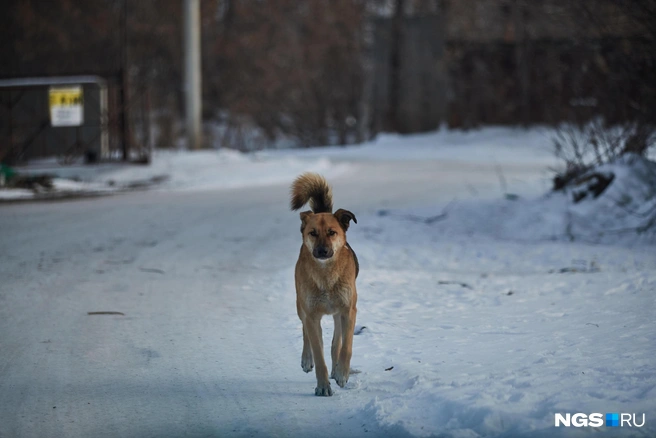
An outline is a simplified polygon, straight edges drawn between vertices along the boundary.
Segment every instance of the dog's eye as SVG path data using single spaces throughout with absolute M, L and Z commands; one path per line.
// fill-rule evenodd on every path
M 317 232 L 313 230 L 314 231 L 312 231 L 308 234 L 313 237 L 317 237 L 318 235 L 318 233 Z
M 337 234 L 334 230 L 329 230 L 328 233 L 329 236 L 333 236 Z

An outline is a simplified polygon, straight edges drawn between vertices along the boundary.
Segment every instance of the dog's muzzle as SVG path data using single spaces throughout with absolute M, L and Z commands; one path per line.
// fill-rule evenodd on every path
M 323 260 L 329 259 L 333 256 L 333 252 L 332 248 L 330 248 L 322 246 L 318 246 L 314 248 L 313 252 L 313 256 L 318 259 Z

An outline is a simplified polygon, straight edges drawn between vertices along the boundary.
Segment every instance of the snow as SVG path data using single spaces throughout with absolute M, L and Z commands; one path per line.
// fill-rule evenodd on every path
M 656 436 L 656 325 L 656 254 L 651 237 L 625 233 L 599 234 L 608 227 L 632 227 L 640 224 L 614 201 L 630 194 L 624 208 L 647 208 L 651 198 L 649 164 L 633 158 L 607 165 L 618 180 L 602 196 L 573 205 L 566 194 L 545 194 L 550 186 L 548 139 L 542 131 L 493 128 L 468 133 L 440 132 L 416 136 L 386 136 L 364 147 L 265 152 L 247 155 L 226 151 L 184 153 L 170 152 L 155 156 L 153 166 L 104 169 L 85 183 L 124 185 L 168 174 L 157 190 L 72 202 L 3 205 L 0 214 L 0 436 L 378 436 L 503 437 Z M 351 366 L 359 371 L 331 398 L 314 397 L 315 376 L 301 371 L 302 327 L 296 315 L 293 271 L 300 244 L 298 214 L 288 210 L 288 188 L 293 178 L 303 171 L 319 171 L 332 182 L 336 208 L 353 210 L 359 221 L 349 229 L 348 238 L 359 259 L 357 334 Z M 555 428 L 554 413 L 628 412 L 647 415 L 643 428 Z M 323 321 L 327 358 L 332 332 L 331 318 Z M 122 311 L 125 316 L 87 316 L 88 311 Z
M 259 186 L 285 182 L 304 171 L 324 173 L 329 176 L 336 176 L 346 169 L 347 165 L 333 165 L 327 158 L 320 158 L 309 162 L 290 157 L 284 157 L 263 161 L 252 155 L 225 149 L 214 151 L 198 151 L 194 152 L 180 151 L 169 152 L 163 151 L 156 154 L 152 166 L 142 167 L 132 167 L 112 172 L 102 176 L 99 181 L 114 183 L 119 186 L 124 186 L 135 180 L 166 176 L 167 180 L 161 185 L 160 190 L 193 191 L 227 189 L 254 186 Z
M 396 134 L 381 134 L 374 140 L 361 146 L 353 147 L 336 146 L 295 150 L 260 151 L 255 156 L 274 157 L 289 155 L 296 157 L 327 157 L 339 160 L 391 160 L 395 161 L 420 160 L 462 161 L 492 163 L 541 165 L 545 166 L 556 165 L 550 142 L 551 131 L 547 128 L 522 129 L 503 127 L 490 127 L 479 130 L 461 131 L 443 129 L 433 132 L 408 136 Z
M 68 191 L 72 192 L 81 191 L 108 191 L 111 189 L 103 184 L 97 183 L 89 183 L 81 182 L 63 178 L 53 178 L 53 184 L 55 191 Z
M 549 147 L 549 130 L 545 128 L 528 130 L 508 128 L 493 127 L 469 132 L 442 130 L 410 137 L 388 134 L 381 135 L 375 140 L 360 146 L 299 149 L 267 150 L 248 154 L 229 149 L 205 150 L 200 151 L 168 150 L 155 151 L 149 166 L 113 164 L 58 166 L 54 160 L 40 160 L 29 166 L 16 169 L 22 174 L 56 174 L 54 192 L 68 194 L 97 192 L 106 193 L 148 187 L 164 191 L 193 191 L 230 189 L 288 182 L 300 173 L 310 171 L 323 174 L 328 178 L 341 176 L 354 163 L 365 161 L 438 161 L 444 164 L 453 162 L 468 163 L 474 171 L 478 165 L 493 163 L 499 167 L 520 168 L 527 171 L 546 168 L 557 164 Z M 1 189 L 0 200 L 37 196 L 29 192 Z M 474 173 L 471 181 L 476 182 Z
M 21 199 L 26 199 L 31 198 L 35 195 L 31 190 L 23 189 L 12 189 L 0 188 L 0 199 L 8 200 Z
M 302 172 L 310 171 L 320 173 L 329 178 L 338 177 L 359 162 L 437 161 L 450 172 L 450 163 L 454 162 L 471 167 L 469 190 L 479 182 L 475 171 L 494 162 L 497 174 L 502 168 L 534 174 L 538 169 L 547 179 L 546 167 L 558 165 L 549 148 L 549 129 L 521 129 L 493 127 L 469 132 L 443 130 L 409 137 L 389 134 L 380 135 L 372 142 L 359 146 L 274 150 L 248 154 L 228 149 L 194 151 L 174 150 L 155 151 L 151 165 L 124 165 L 111 163 L 89 166 L 78 165 L 58 166 L 55 160 L 42 160 L 16 170 L 25 174 L 55 174 L 53 194 L 60 195 L 119 192 L 136 188 L 152 188 L 163 191 L 187 191 L 218 190 L 286 183 Z M 49 192 L 31 193 L 0 189 L 0 200 L 48 196 Z M 502 172 L 497 178 L 503 181 L 505 177 Z
M 562 192 L 549 192 L 536 196 L 521 197 L 502 200 L 481 200 L 463 199 L 447 207 L 447 214 L 457 218 L 440 225 L 445 233 L 493 236 L 506 240 L 521 241 L 529 243 L 536 240 L 574 240 L 592 243 L 614 243 L 627 245 L 632 242 L 656 243 L 656 229 L 639 233 L 635 231 L 647 224 L 656 212 L 656 163 L 634 155 L 627 155 L 597 168 L 595 172 L 614 175 L 614 182 L 597 198 L 588 197 L 577 203 L 572 202 L 572 192 L 579 189 L 568 189 Z M 408 213 L 420 217 L 431 217 L 442 212 L 432 207 L 423 207 Z
M 482 436 L 522 436 L 541 430 L 549 436 L 560 436 L 552 426 L 555 412 L 646 412 L 648 418 L 656 412 L 655 376 L 652 369 L 656 331 L 653 326 L 656 257 L 652 248 L 623 248 L 543 241 L 515 242 L 495 237 L 449 233 L 447 223 L 419 224 L 402 217 L 388 215 L 361 221 L 376 231 L 364 239 L 350 238 L 363 266 L 369 267 L 360 280 L 359 321 L 368 327 L 356 340 L 354 366 L 365 371 L 357 377 L 360 390 L 385 391 L 369 404 L 381 424 L 400 424 L 413 435 Z M 445 222 L 465 219 L 456 215 Z
M 53 178 L 52 183 L 53 187 L 49 189 L 39 187 L 37 190 L 0 188 L 0 201 L 32 200 L 42 198 L 48 199 L 65 197 L 75 195 L 94 195 L 111 193 L 117 191 L 104 183 L 96 182 L 82 182 L 64 178 Z
M 103 165 L 95 167 L 34 167 L 17 170 L 28 174 L 41 173 L 55 174 L 62 176 L 53 180 L 54 188 L 51 192 L 61 194 L 68 194 L 97 192 L 106 193 L 149 187 L 163 191 L 203 191 L 265 185 L 286 182 L 305 171 L 312 171 L 324 174 L 328 177 L 338 176 L 349 167 L 344 163 L 332 163 L 328 158 L 319 158 L 308 160 L 301 160 L 291 157 L 279 157 L 265 161 L 254 155 L 241 153 L 237 151 L 223 149 L 216 151 L 157 151 L 154 155 L 152 164 L 148 166 L 138 165 Z M 0 199 L 12 200 L 18 197 L 27 198 L 37 196 L 34 192 L 3 189 L 0 193 Z

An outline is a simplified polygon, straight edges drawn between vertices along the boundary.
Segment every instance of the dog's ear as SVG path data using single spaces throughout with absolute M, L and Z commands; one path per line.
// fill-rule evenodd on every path
M 350 220 L 353 220 L 357 225 L 357 220 L 354 214 L 347 210 L 342 209 L 338 209 L 334 214 L 337 219 L 344 230 L 344 232 L 348 230 L 350 224 Z
M 301 222 L 301 229 L 300 227 L 301 232 L 303 232 L 306 225 L 307 218 L 308 219 L 314 213 L 310 210 L 299 213 L 301 214 L 300 215 Z

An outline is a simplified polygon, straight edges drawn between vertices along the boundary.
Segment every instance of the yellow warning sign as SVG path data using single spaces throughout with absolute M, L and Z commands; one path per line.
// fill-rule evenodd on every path
M 80 126 L 83 122 L 83 90 L 81 86 L 70 86 L 68 87 L 50 87 L 49 92 L 49 103 L 52 126 Z

